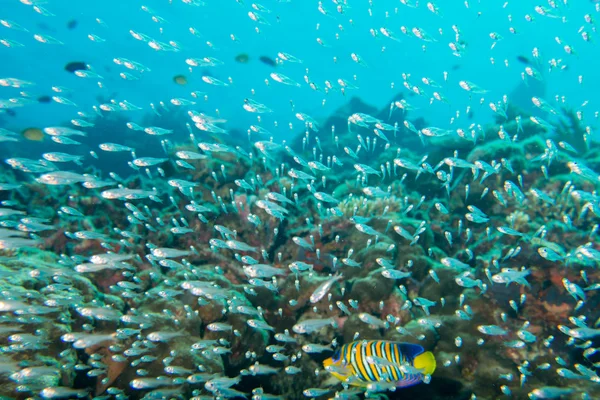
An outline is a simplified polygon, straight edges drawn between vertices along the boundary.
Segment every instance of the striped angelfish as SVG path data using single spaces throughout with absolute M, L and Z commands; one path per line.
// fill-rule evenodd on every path
M 422 346 L 415 344 L 376 340 L 362 340 L 346 344 L 337 350 L 331 358 L 325 360 L 323 366 L 336 378 L 355 386 L 366 386 L 370 383 L 374 382 L 395 383 L 396 387 L 408 387 L 422 382 L 426 376 L 430 376 L 436 368 L 436 362 L 434 356 L 431 352 L 425 352 Z

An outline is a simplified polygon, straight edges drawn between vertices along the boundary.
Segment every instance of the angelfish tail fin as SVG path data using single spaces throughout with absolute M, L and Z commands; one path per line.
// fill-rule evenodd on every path
M 425 352 L 415 357 L 414 362 L 414 367 L 423 371 L 423 375 L 432 375 L 436 368 L 436 361 L 434 356 L 432 352 Z

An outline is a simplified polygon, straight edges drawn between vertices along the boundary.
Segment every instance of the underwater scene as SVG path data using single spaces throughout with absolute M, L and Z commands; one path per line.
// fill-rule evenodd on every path
M 596 19 L 600 20 L 599 0 L 256 0 L 0 0 L 0 399 L 417 399 L 421 400 L 564 399 L 600 399 L 600 55 Z

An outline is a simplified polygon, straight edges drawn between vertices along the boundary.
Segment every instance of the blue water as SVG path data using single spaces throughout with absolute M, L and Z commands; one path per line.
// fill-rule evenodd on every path
M 256 91 L 254 99 L 272 108 L 274 112 L 263 116 L 265 125 L 279 139 L 290 138 L 304 128 L 293 116 L 296 111 L 321 119 L 331 114 L 352 96 L 358 96 L 366 103 L 382 108 L 399 92 L 403 92 L 401 73 L 411 74 L 413 83 L 421 85 L 420 77 L 429 77 L 441 84 L 444 70 L 450 74 L 442 92 L 451 100 L 452 107 L 438 101 L 429 107 L 429 96 L 408 99 L 418 108 L 410 117 L 425 116 L 432 126 L 451 127 L 448 122 L 457 110 L 464 111 L 470 103 L 476 111 L 478 124 L 491 121 L 492 112 L 487 106 L 488 101 L 497 101 L 521 83 L 524 66 L 515 59 L 519 55 L 530 56 L 535 47 L 542 56 L 542 71 L 551 58 L 563 59 L 569 70 L 546 73 L 547 97 L 565 96 L 570 104 L 577 105 L 589 100 L 586 109 L 595 110 L 599 103 L 593 89 L 600 86 L 600 79 L 595 72 L 600 67 L 594 43 L 584 43 L 577 31 L 585 22 L 582 15 L 594 12 L 594 5 L 584 1 L 574 2 L 564 9 L 565 23 L 538 15 L 532 8 L 538 3 L 529 1 L 486 4 L 473 3 L 467 10 L 462 2 L 439 4 L 444 17 L 433 14 L 423 6 L 413 9 L 396 2 L 352 2 L 343 15 L 337 14 L 334 3 L 324 2 L 332 17 L 327 17 L 317 11 L 317 1 L 271 2 L 263 4 L 272 11 L 264 16 L 271 25 L 258 25 L 246 15 L 251 8 L 232 1 L 207 1 L 205 7 L 194 7 L 178 2 L 86 2 L 52 1 L 45 7 L 56 16 L 44 17 L 16 0 L 3 2 L 2 18 L 19 22 L 31 32 L 21 32 L 2 28 L 1 37 L 19 41 L 26 46 L 17 48 L 0 48 L 4 61 L 0 65 L 0 75 L 34 81 L 37 85 L 26 90 L 37 95 L 51 94 L 50 86 L 65 86 L 73 90 L 71 99 L 89 113 L 99 98 L 129 101 L 145 109 L 128 113 L 127 118 L 138 123 L 149 110 L 149 103 L 167 102 L 172 97 L 188 97 L 192 89 L 206 92 L 210 100 L 199 104 L 209 113 L 219 110 L 222 117 L 230 121 L 228 126 L 245 131 L 250 124 L 256 122 L 256 116 L 241 110 L 243 99 L 249 97 L 251 88 Z M 309 89 L 283 86 L 272 81 L 268 88 L 264 82 L 273 69 L 257 60 L 262 54 L 274 59 L 281 50 L 304 60 L 303 64 L 286 63 L 276 69 L 300 83 L 306 74 L 323 89 L 325 79 L 334 82 L 341 78 L 351 81 L 355 75 L 358 89 L 343 96 L 338 92 L 326 95 Z M 17 117 L 4 119 L 4 127 L 17 130 L 27 126 L 50 126 L 74 117 L 74 108 L 53 103 L 30 106 L 17 112 Z M 204 69 L 222 80 L 232 76 L 234 84 L 230 87 L 211 87 L 200 80 L 202 67 L 189 74 L 186 58 L 211 56 L 223 61 L 225 65 Z M 123 81 L 117 73 L 128 70 L 113 63 L 115 57 L 129 58 L 153 69 L 137 81 Z M 174 40 L 182 45 L 180 53 L 155 51 L 129 35 L 130 29 L 164 41 Z M 80 79 L 62 69 L 69 61 L 83 61 L 104 77 L 101 90 L 96 79 Z M 489 91 L 481 110 L 456 83 L 464 78 Z M 455 40 L 452 25 L 457 25 L 468 46 L 465 55 L 459 58 L 452 55 L 448 43 Z M 401 34 L 399 26 L 422 28 L 438 41 L 430 44 Z M 368 30 L 387 26 L 402 42 L 395 42 L 380 35 L 374 39 Z M 49 34 L 65 45 L 41 44 L 32 38 L 33 33 Z M 153 23 L 150 15 L 139 8 L 144 4 L 168 22 L 162 24 Z M 189 76 L 189 85 L 181 87 L 172 83 L 172 76 L 183 73 Z M 569 56 L 555 40 L 555 36 L 575 48 L 577 55 Z M 504 38 L 491 50 L 490 32 L 499 32 Z M 349 58 L 354 51 L 367 62 L 368 67 L 359 66 Z M 248 64 L 235 63 L 234 56 L 245 52 L 251 57 Z M 86 37 L 90 33 L 106 39 L 105 43 L 93 43 Z M 4 89 L 3 98 L 16 95 L 19 89 Z M 202 38 L 191 35 L 189 27 L 196 27 Z M 72 31 L 66 27 L 70 19 L 78 22 Z M 331 48 L 318 45 L 316 38 L 322 38 Z M 526 22 L 524 14 L 534 16 L 535 22 Z M 578 85 L 578 75 L 584 75 L 584 85 Z M 517 34 L 508 33 L 508 26 L 515 27 Z M 98 25 L 95 18 L 101 18 L 107 26 Z M 525 104 L 529 99 L 508 99 Z M 233 33 L 240 42 L 229 39 Z M 295 111 L 291 110 L 290 100 L 295 104 Z

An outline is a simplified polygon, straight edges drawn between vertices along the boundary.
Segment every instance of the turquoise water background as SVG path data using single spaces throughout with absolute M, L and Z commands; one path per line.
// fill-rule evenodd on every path
M 434 15 L 424 7 L 409 8 L 396 1 L 351 2 L 344 15 L 336 13 L 333 2 L 322 2 L 333 16 L 329 18 L 318 12 L 318 1 L 298 1 L 287 3 L 268 1 L 261 3 L 272 11 L 266 15 L 270 25 L 258 25 L 247 16 L 247 9 L 232 0 L 207 1 L 205 7 L 193 7 L 178 1 L 169 2 L 111 1 L 95 2 L 53 1 L 43 5 L 56 16 L 43 16 L 17 1 L 4 0 L 0 17 L 18 22 L 30 31 L 25 32 L 0 28 L 0 37 L 19 41 L 26 46 L 18 48 L 0 47 L 0 76 L 34 81 L 37 85 L 24 90 L 40 95 L 51 94 L 51 86 L 65 86 L 74 90 L 70 98 L 84 109 L 89 109 L 101 99 L 127 100 L 144 109 L 126 115 L 134 122 L 150 111 L 149 103 L 189 96 L 192 90 L 207 92 L 209 100 L 196 106 L 211 115 L 217 108 L 230 127 L 245 130 L 257 117 L 242 110 L 243 99 L 255 88 L 254 99 L 272 108 L 275 112 L 263 116 L 264 124 L 279 140 L 289 138 L 303 129 L 294 112 L 304 112 L 319 120 L 331 114 L 354 95 L 377 107 L 386 107 L 390 99 L 399 92 L 408 93 L 402 85 L 402 73 L 412 74 L 414 84 L 425 76 L 443 83 L 442 71 L 448 71 L 450 77 L 442 90 L 452 106 L 438 102 L 429 107 L 429 96 L 408 99 L 417 109 L 409 117 L 424 116 L 430 125 L 450 128 L 449 119 L 472 103 L 476 123 L 490 121 L 493 114 L 487 105 L 488 101 L 498 101 L 522 82 L 523 65 L 516 60 L 517 55 L 531 56 L 532 48 L 538 48 L 543 58 L 543 70 L 549 58 L 563 58 L 569 70 L 546 73 L 547 98 L 563 94 L 573 106 L 589 99 L 588 109 L 597 110 L 600 60 L 595 49 L 597 44 L 584 42 L 576 30 L 587 23 L 582 18 L 585 13 L 594 13 L 594 4 L 583 1 L 571 2 L 566 14 L 567 22 L 538 15 L 532 8 L 538 3 L 530 1 L 508 1 L 505 9 L 500 1 L 472 2 L 468 10 L 462 2 L 437 2 L 444 16 Z M 278 71 L 301 83 L 307 69 L 311 80 L 323 88 L 325 79 L 334 82 L 341 78 L 351 81 L 356 74 L 359 89 L 345 94 L 315 92 L 305 85 L 301 88 L 284 86 L 273 82 L 267 87 L 264 81 L 274 69 L 257 60 L 262 54 L 274 59 L 281 50 L 304 60 L 303 64 L 286 63 L 277 67 Z M 7 129 L 21 130 L 25 127 L 54 125 L 76 117 L 74 107 L 54 103 L 27 106 L 3 123 Z M 217 57 L 225 65 L 204 69 L 222 80 L 233 77 L 232 87 L 210 86 L 201 81 L 202 67 L 189 74 L 185 58 Z M 124 81 L 117 73 L 127 70 L 111 62 L 117 56 L 142 63 L 152 69 L 137 81 Z M 162 41 L 174 40 L 181 44 L 181 52 L 154 51 L 130 35 L 129 30 L 143 33 Z M 104 77 L 102 90 L 95 79 L 82 79 L 63 70 L 64 65 L 71 61 L 85 61 Z M 481 110 L 457 84 L 464 78 L 489 91 Z M 451 25 L 457 25 L 469 47 L 462 58 L 454 57 L 447 44 L 455 39 Z M 430 44 L 401 34 L 399 26 L 422 28 L 438 41 Z M 402 41 L 393 41 L 380 35 L 375 39 L 368 31 L 384 26 L 392 30 Z M 64 45 L 41 44 L 33 39 L 34 32 L 49 35 L 61 41 Z M 577 55 L 567 55 L 555 40 L 555 35 L 575 48 Z M 162 24 L 153 23 L 150 15 L 139 8 L 144 5 L 169 22 Z M 181 73 L 189 75 L 189 84 L 183 87 L 172 83 L 173 76 Z M 504 38 L 491 50 L 490 32 L 499 32 Z M 355 51 L 369 65 L 365 68 L 353 62 L 349 56 Z M 251 62 L 244 64 L 236 63 L 233 58 L 239 53 L 248 53 Z M 95 43 L 86 38 L 89 33 L 107 39 L 102 43 Z M 195 27 L 203 37 L 190 35 L 189 27 Z M 70 31 L 66 25 L 71 20 L 77 20 L 77 26 Z M 527 103 L 529 99 L 509 98 L 514 103 Z M 511 25 L 519 32 L 514 36 L 505 29 Z M 522 17 L 528 13 L 536 18 L 529 23 Z M 318 45 L 316 38 L 322 38 L 330 47 Z M 20 89 L 7 88 L 3 92 L 17 94 Z M 508 23 L 506 14 L 513 15 L 513 24 Z M 95 18 L 101 18 L 107 26 L 96 23 Z M 578 75 L 583 75 L 583 86 L 578 83 Z M 285 100 L 293 100 L 295 111 Z M 231 33 L 240 41 L 231 41 Z M 157 32 L 162 25 L 164 34 Z M 373 16 L 368 18 L 369 7 Z

